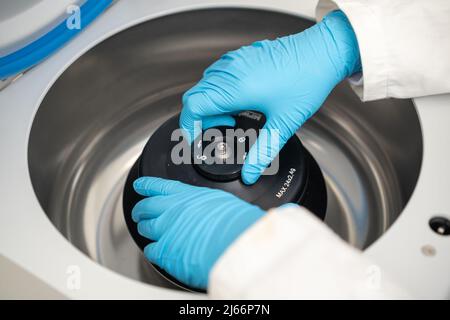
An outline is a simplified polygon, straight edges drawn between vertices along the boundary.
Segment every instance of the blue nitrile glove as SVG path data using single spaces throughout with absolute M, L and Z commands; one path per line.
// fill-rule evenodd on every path
M 248 203 L 227 192 L 208 188 L 191 186 L 177 181 L 151 177 L 138 178 L 134 183 L 134 189 L 140 194 L 148 197 L 137 203 L 132 211 L 132 219 L 138 223 L 138 230 L 141 235 L 155 241 L 145 247 L 144 253 L 147 259 L 159 266 L 178 280 L 194 288 L 205 289 L 208 283 L 208 275 L 213 265 L 229 245 L 246 229 L 266 213 L 257 206 Z
M 259 151 L 253 146 L 247 157 L 242 170 L 242 181 L 247 184 L 255 183 L 263 171 L 272 161 L 289 138 L 298 130 L 301 125 L 317 111 L 334 87 L 345 78 L 361 70 L 360 56 L 356 36 L 346 16 L 340 11 L 333 11 L 320 22 L 301 33 L 277 39 L 273 41 L 264 40 L 228 53 L 208 68 L 200 82 L 183 95 L 183 107 L 180 120 L 180 125 L 192 140 L 202 131 L 197 121 L 202 120 L 203 129 L 220 125 L 234 125 L 234 120 L 230 115 L 246 110 L 252 110 L 264 113 L 267 120 L 264 128 L 270 130 L 278 130 L 279 138 L 278 146 L 260 144 Z

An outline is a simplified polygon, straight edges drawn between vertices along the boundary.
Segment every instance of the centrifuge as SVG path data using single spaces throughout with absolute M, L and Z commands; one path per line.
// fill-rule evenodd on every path
M 0 296 L 11 298 L 93 298 L 194 299 L 206 297 L 201 293 L 191 293 L 166 278 L 148 263 L 127 228 L 123 204 L 124 188 L 128 174 L 141 155 L 145 145 L 162 125 L 180 113 L 182 94 L 200 79 L 203 70 L 223 53 L 254 41 L 299 32 L 312 25 L 316 1 L 270 0 L 188 0 L 149 1 L 145 0 L 120 0 L 114 2 L 94 20 L 61 48 L 40 64 L 4 81 L 0 93 L 0 147 L 2 154 L 0 161 Z M 349 244 L 362 250 L 374 263 L 373 274 L 382 269 L 417 298 L 450 298 L 450 239 L 448 234 L 450 175 L 450 125 L 450 94 L 408 100 L 392 99 L 362 103 L 345 81 L 331 93 L 321 110 L 295 134 L 320 168 L 326 190 L 326 211 L 324 222 Z M 35 20 L 35 29 L 45 28 Z

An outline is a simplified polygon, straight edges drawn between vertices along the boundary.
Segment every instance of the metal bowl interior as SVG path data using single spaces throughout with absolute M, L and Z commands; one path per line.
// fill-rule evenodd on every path
M 202 71 L 223 53 L 254 41 L 298 32 L 310 26 L 312 22 L 287 14 L 249 9 L 211 9 L 184 12 L 162 17 L 143 23 L 117 34 L 96 46 L 71 65 L 51 87 L 38 110 L 32 126 L 29 142 L 29 170 L 35 192 L 43 209 L 56 228 L 75 246 L 101 265 L 131 278 L 157 286 L 175 287 L 150 266 L 132 239 L 125 224 L 122 208 L 122 194 L 126 176 L 152 132 L 181 109 L 181 94 L 201 78 Z M 422 156 L 422 137 L 420 123 L 411 100 L 390 100 L 362 103 L 346 84 L 342 83 L 335 89 L 319 112 L 297 133 L 306 147 L 319 163 L 326 180 L 328 195 L 326 223 L 338 234 L 352 245 L 359 248 L 366 248 L 383 234 L 400 214 L 411 196 L 418 178 Z

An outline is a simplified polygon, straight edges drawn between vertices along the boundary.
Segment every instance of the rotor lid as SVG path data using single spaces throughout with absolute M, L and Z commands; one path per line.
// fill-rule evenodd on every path
M 217 134 L 210 134 L 209 138 L 204 135 L 189 146 L 181 134 L 172 135 L 179 127 L 179 116 L 174 116 L 161 126 L 151 137 L 145 147 L 139 162 L 139 176 L 153 176 L 180 181 L 188 184 L 225 190 L 234 194 L 242 199 L 257 205 L 266 210 L 290 202 L 298 202 L 305 192 L 308 176 L 308 165 L 306 159 L 307 152 L 296 135 L 291 138 L 286 144 L 277 157 L 256 183 L 252 185 L 245 185 L 241 179 L 241 169 L 245 158 L 252 144 L 256 138 L 252 139 L 249 129 L 258 133 L 265 121 L 259 113 L 245 112 L 235 117 L 236 121 L 236 128 L 219 127 L 215 129 Z
M 295 202 L 309 209 L 322 220 L 325 216 L 327 201 L 326 187 L 320 168 L 296 135 L 289 140 L 272 163 L 273 167 L 268 169 L 254 185 L 246 185 L 241 181 L 240 174 L 243 161 L 237 163 L 219 164 L 202 157 L 210 145 L 212 152 L 206 154 L 217 160 L 231 159 L 236 160 L 242 160 L 254 141 L 241 133 L 251 129 L 258 129 L 262 127 L 265 121 L 262 115 L 252 112 L 244 112 L 235 117 L 236 122 L 235 131 L 237 135 L 232 137 L 226 134 L 227 127 L 215 128 L 224 134 L 219 140 L 209 139 L 195 140 L 190 147 L 182 138 L 182 133 L 178 131 L 179 115 L 175 116 L 166 121 L 149 139 L 140 157 L 134 164 L 129 173 L 124 187 L 123 200 L 124 217 L 128 228 L 133 239 L 142 250 L 152 241 L 140 235 L 131 216 L 132 208 L 144 197 L 136 193 L 133 188 L 133 183 L 138 177 L 151 176 L 176 180 L 193 185 L 221 189 L 231 193 L 266 210 L 290 202 Z M 169 281 L 183 288 L 193 291 L 199 291 L 194 288 L 190 288 L 175 279 L 157 266 L 153 265 L 156 270 Z M 241 149 L 230 153 L 228 145 L 237 141 L 245 146 Z M 197 154 L 201 158 L 195 161 Z M 227 144 L 223 149 L 223 143 Z

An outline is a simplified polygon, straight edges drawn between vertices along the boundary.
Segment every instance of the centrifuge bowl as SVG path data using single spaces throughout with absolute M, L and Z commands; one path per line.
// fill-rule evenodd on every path
M 49 90 L 36 114 L 29 137 L 28 156 L 30 175 L 35 192 L 43 209 L 56 228 L 75 246 L 103 266 L 136 280 L 163 287 L 174 287 L 150 267 L 129 234 L 123 217 L 122 206 L 122 194 L 125 179 L 130 168 L 140 154 L 147 139 L 158 126 L 181 109 L 181 94 L 200 79 L 203 70 L 223 53 L 254 41 L 298 32 L 310 26 L 312 22 L 282 13 L 245 9 L 210 9 L 178 13 L 146 22 L 126 30 L 104 41 L 82 56 L 65 71 Z M 297 133 L 305 146 L 313 155 L 321 167 L 326 180 L 328 195 L 326 222 L 335 232 L 355 247 L 366 248 L 383 234 L 400 214 L 410 198 L 418 179 L 422 156 L 422 137 L 420 125 L 414 106 L 410 100 L 386 100 L 362 104 L 345 82 L 335 89 L 319 112 Z

